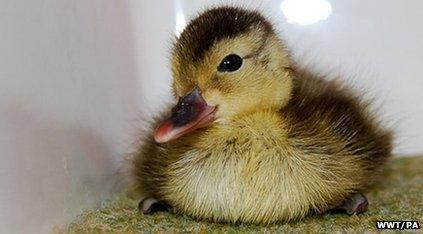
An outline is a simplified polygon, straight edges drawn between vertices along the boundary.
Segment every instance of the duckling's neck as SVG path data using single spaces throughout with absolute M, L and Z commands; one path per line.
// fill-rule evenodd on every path
M 286 135 L 286 124 L 279 112 L 272 110 L 263 110 L 261 111 L 252 112 L 239 116 L 233 117 L 229 119 L 223 123 L 216 126 L 216 130 L 222 134 L 229 136 L 232 138 L 243 137 L 249 137 L 253 136 L 255 138 L 262 136 L 266 138 L 275 136 L 280 137 Z
M 280 145 L 286 142 L 288 133 L 288 129 L 283 117 L 276 111 L 265 110 L 253 112 L 228 119 L 224 122 L 218 122 L 207 128 L 196 131 L 192 134 L 188 134 L 175 141 L 173 141 L 166 145 L 166 148 L 180 152 L 181 147 L 188 151 L 177 157 L 188 157 L 186 153 L 191 152 L 189 157 L 199 158 L 208 157 L 210 152 L 217 155 L 223 156 L 227 156 L 240 154 L 250 148 L 261 148 L 271 147 L 275 148 L 275 145 Z

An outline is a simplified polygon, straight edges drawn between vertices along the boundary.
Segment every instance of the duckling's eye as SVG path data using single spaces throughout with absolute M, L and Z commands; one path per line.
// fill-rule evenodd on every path
M 243 61 L 241 57 L 235 54 L 230 54 L 224 58 L 218 67 L 218 71 L 223 72 L 232 72 L 238 70 L 241 66 Z

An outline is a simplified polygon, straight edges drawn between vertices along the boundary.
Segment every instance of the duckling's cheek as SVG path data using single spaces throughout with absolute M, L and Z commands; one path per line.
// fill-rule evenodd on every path
M 203 97 L 207 104 L 211 106 L 215 106 L 218 108 L 216 113 L 216 117 L 219 118 L 225 117 L 225 115 L 227 107 L 227 102 L 222 94 L 219 90 L 214 89 L 210 89 L 210 90 L 203 91 Z
M 221 96 L 217 90 L 213 89 L 209 89 L 207 90 L 202 90 L 202 95 L 207 104 L 211 106 L 218 106 L 220 101 L 221 101 Z

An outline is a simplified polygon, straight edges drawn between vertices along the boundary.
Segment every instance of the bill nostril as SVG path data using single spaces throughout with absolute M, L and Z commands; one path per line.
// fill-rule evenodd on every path
M 195 104 L 196 103 L 182 101 L 181 103 L 174 108 L 173 113 L 171 119 L 175 126 L 185 125 L 186 123 L 190 122 L 198 116 L 198 109 Z
M 172 115 L 170 119 L 175 126 L 181 126 L 191 122 L 197 119 L 202 112 L 206 109 L 207 105 L 201 94 L 201 91 L 196 87 L 189 93 L 185 96 L 181 98 L 177 104 L 172 110 Z

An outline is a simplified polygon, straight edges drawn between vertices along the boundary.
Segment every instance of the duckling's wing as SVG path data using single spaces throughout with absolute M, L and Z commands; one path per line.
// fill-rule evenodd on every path
M 392 147 L 392 135 L 390 131 L 383 129 L 375 118 L 374 113 L 370 112 L 368 107 L 370 103 L 364 101 L 355 94 L 352 89 L 348 89 L 335 80 L 329 81 L 323 79 L 323 77 L 317 77 L 305 71 L 301 71 L 296 74 L 294 81 L 294 88 L 291 101 L 282 111 L 284 115 L 287 115 L 293 127 L 290 133 L 291 137 L 315 139 L 304 144 L 305 150 L 316 149 L 321 149 L 323 154 L 332 155 L 336 154 L 336 150 L 347 151 L 351 155 L 361 158 L 366 161 L 369 169 L 373 169 L 378 165 L 385 161 L 390 155 Z

